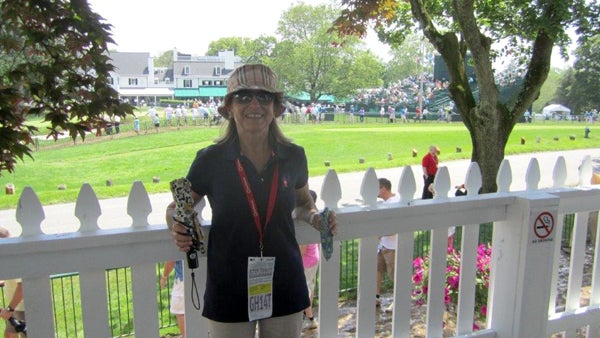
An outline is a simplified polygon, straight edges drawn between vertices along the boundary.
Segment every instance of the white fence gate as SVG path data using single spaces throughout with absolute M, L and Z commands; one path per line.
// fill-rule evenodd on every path
M 427 337 L 441 337 L 443 328 L 447 232 L 449 226 L 462 226 L 462 261 L 456 337 L 496 337 L 500 338 L 549 337 L 556 332 L 563 332 L 564 337 L 575 337 L 576 328 L 586 327 L 588 337 L 600 337 L 600 291 L 598 261 L 595 254 L 589 306 L 580 306 L 582 276 L 589 213 L 600 210 L 600 188 L 592 186 L 565 187 L 566 167 L 564 158 L 559 157 L 553 170 L 554 188 L 537 189 L 541 173 L 537 160 L 532 158 L 526 177 L 527 188 L 523 191 L 508 192 L 512 177 L 510 162 L 505 159 L 498 174 L 498 193 L 475 195 L 481 185 L 481 176 L 477 164 L 472 163 L 464 180 L 469 196 L 448 198 L 451 187 L 447 168 L 441 167 L 434 183 L 436 198 L 432 200 L 415 200 L 416 186 L 415 176 L 409 166 L 404 168 L 398 184 L 401 201 L 395 205 L 377 203 L 378 184 L 375 170 L 369 168 L 364 175 L 361 187 L 362 204 L 338 206 L 343 193 L 337 174 L 332 170 L 325 176 L 320 195 L 324 205 L 337 212 L 339 228 L 336 242 L 360 238 L 356 337 L 374 337 L 376 320 L 375 297 L 377 237 L 398 232 L 392 337 L 410 337 L 411 333 L 413 233 L 424 230 L 431 230 L 431 264 L 427 311 Z M 111 230 L 100 229 L 97 223 L 102 211 L 91 185 L 83 185 L 74 212 L 82 225 L 75 233 L 43 234 L 40 226 L 45 219 L 44 210 L 33 189 L 25 188 L 20 198 L 15 218 L 23 230 L 21 236 L 0 241 L 0 279 L 23 278 L 29 337 L 54 337 L 49 275 L 75 272 L 80 275 L 82 324 L 86 337 L 110 337 L 105 270 L 121 267 L 131 267 L 133 291 L 133 312 L 136 337 L 158 337 L 158 307 L 156 303 L 156 263 L 184 257 L 173 245 L 165 224 L 147 224 L 152 207 L 143 183 L 135 181 L 127 201 L 127 212 L 133 221 Z M 494 223 L 491 281 L 488 302 L 487 327 L 473 333 L 476 250 L 480 223 Z M 321 260 L 319 294 L 319 337 L 338 337 L 338 305 L 340 262 L 340 246 L 335 244 L 333 256 L 329 261 Z M 563 217 L 566 213 L 575 215 L 566 306 L 559 313 L 555 306 L 558 263 Z M 205 321 L 188 300 L 186 304 L 187 338 L 207 337 Z M 296 225 L 299 243 L 319 242 L 319 234 L 302 221 Z M 589 182 L 592 172 L 591 161 L 588 156 L 579 167 L 580 182 Z M 204 257 L 197 272 L 199 291 L 203 295 L 206 261 Z M 190 293 L 190 283 L 186 283 L 186 295 Z M 122 219 L 122 215 L 102 215 Z M 595 253 L 600 241 L 595 238 Z M 46 220 L 57 223 L 61 220 Z

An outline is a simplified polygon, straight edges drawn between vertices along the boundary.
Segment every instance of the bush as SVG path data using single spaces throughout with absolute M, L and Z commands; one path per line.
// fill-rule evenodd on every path
M 476 280 L 475 303 L 475 320 L 480 321 L 485 321 L 487 313 L 487 298 L 488 294 L 491 257 L 492 250 L 490 244 L 480 244 L 477 250 L 477 263 Z M 452 304 L 456 307 L 458 301 L 458 297 L 460 274 L 460 254 L 453 248 L 449 246 L 447 254 L 447 259 L 445 289 L 445 303 L 447 306 Z M 413 262 L 414 272 L 413 277 L 414 289 L 412 295 L 413 299 L 417 305 L 421 305 L 425 304 L 427 300 L 429 276 L 430 258 L 428 255 L 423 258 L 418 256 Z M 478 326 L 474 322 L 474 328 L 478 330 Z

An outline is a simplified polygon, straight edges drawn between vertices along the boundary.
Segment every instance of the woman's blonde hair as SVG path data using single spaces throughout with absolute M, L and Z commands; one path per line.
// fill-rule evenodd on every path
M 273 146 L 277 144 L 288 144 L 292 142 L 292 140 L 283 134 L 282 130 L 279 126 L 276 117 L 271 122 L 269 126 L 269 144 Z M 220 137 L 216 139 L 215 143 L 219 144 L 223 144 L 233 142 L 238 139 L 237 126 L 233 120 L 226 120 L 225 131 Z

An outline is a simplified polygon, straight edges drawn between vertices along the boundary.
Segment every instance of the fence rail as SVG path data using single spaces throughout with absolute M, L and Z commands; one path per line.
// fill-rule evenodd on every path
M 512 179 L 509 161 L 504 161 L 498 175 L 499 193 L 449 198 L 450 182 L 447 168 L 441 167 L 434 183 L 436 199 L 424 201 L 414 199 L 416 189 L 415 178 L 410 167 L 404 168 L 398 184 L 401 203 L 385 205 L 377 202 L 378 181 L 374 169 L 366 170 L 360 190 L 363 204 L 339 206 L 342 190 L 336 173 L 331 169 L 324 179 L 320 196 L 326 207 L 337 211 L 339 228 L 336 243 L 358 240 L 358 255 L 356 337 L 375 336 L 375 266 L 377 238 L 381 234 L 399 233 L 396 267 L 392 329 L 392 337 L 408 337 L 411 330 L 412 259 L 415 246 L 415 232 L 430 231 L 430 278 L 426 325 L 428 337 L 440 337 L 443 327 L 447 229 L 451 226 L 461 226 L 461 261 L 474 263 L 481 223 L 493 223 L 493 252 L 487 323 L 483 330 L 473 332 L 473 267 L 465 263 L 460 283 L 456 337 L 546 337 L 555 332 L 565 332 L 563 337 L 573 337 L 577 328 L 584 327 L 594 336 L 598 336 L 600 286 L 596 277 L 590 288 L 589 306 L 580 306 L 582 269 L 589 213 L 600 209 L 600 190 L 596 187 L 565 188 L 566 165 L 560 156 L 553 171 L 554 187 L 537 190 L 540 174 L 536 159 L 532 159 L 526 176 L 527 186 L 524 191 L 509 192 L 508 188 Z M 44 234 L 40 225 L 45 219 L 44 210 L 34 191 L 26 187 L 21 195 L 16 217 L 23 230 L 21 236 L 4 240 L 0 247 L 0 279 L 23 278 L 29 335 L 33 337 L 54 337 L 58 326 L 50 314 L 54 310 L 49 276 L 78 272 L 81 297 L 81 327 L 86 336 L 111 337 L 108 303 L 110 298 L 105 271 L 123 267 L 130 268 L 133 327 L 137 337 L 156 337 L 159 330 L 156 279 L 156 263 L 183 258 L 168 238 L 165 224 L 147 224 L 151 209 L 147 192 L 141 182 L 134 182 L 128 201 L 127 210 L 132 222 L 113 229 L 100 229 L 97 222 L 102 212 L 91 185 L 82 186 L 74 212 L 82 225 L 76 233 Z M 336 245 L 330 261 L 321 260 L 319 290 L 319 337 L 335 337 L 341 334 L 338 328 L 338 305 L 341 252 L 340 245 Z M 556 307 L 557 264 L 564 218 L 568 214 L 575 214 L 573 230 L 569 284 L 564 311 Z M 187 337 L 207 337 L 206 324 L 198 311 L 186 302 Z M 320 236 L 304 222 L 298 222 L 297 237 L 300 243 L 318 242 Z M 469 192 L 479 191 L 481 176 L 477 165 L 473 162 L 464 181 Z M 590 182 L 592 161 L 586 157 L 579 169 L 580 182 Z M 202 276 L 206 270 L 206 261 L 203 257 L 197 275 Z M 538 223 L 542 215 L 550 215 L 552 224 Z M 199 278 L 199 292 L 203 294 L 204 280 Z M 186 283 L 186 295 L 190 292 L 190 283 Z

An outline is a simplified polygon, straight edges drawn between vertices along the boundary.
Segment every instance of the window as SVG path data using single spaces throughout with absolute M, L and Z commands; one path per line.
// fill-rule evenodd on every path
M 183 82 L 183 87 L 186 88 L 191 88 L 192 86 L 192 80 L 190 79 L 184 79 Z
M 188 66 L 184 66 L 183 69 L 183 75 L 189 75 L 190 73 L 190 67 Z
M 208 80 L 203 80 L 202 83 L 203 86 L 210 86 L 212 85 L 212 81 Z
M 136 86 L 138 85 L 138 79 L 136 78 L 129 78 L 128 81 L 129 85 Z
M 114 83 L 114 78 L 112 77 L 108 77 L 108 84 L 113 85 Z
M 216 76 L 220 76 L 221 74 L 221 68 L 219 67 L 214 67 L 214 75 Z
M 223 85 L 223 81 L 221 80 L 216 80 L 215 82 L 214 80 L 214 85 L 217 86 L 221 86 Z

